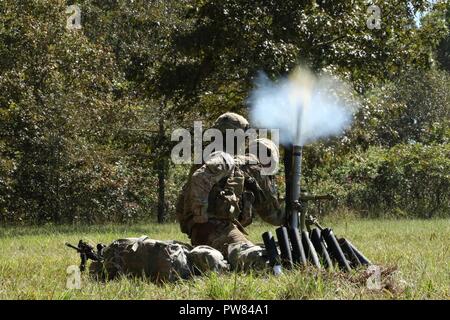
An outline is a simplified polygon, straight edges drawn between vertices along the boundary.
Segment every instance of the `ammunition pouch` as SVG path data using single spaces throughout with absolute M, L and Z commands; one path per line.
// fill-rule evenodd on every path
M 208 216 L 207 212 L 208 208 L 208 204 L 206 203 L 202 204 L 201 204 L 196 208 L 195 209 L 193 213 L 193 219 L 194 223 L 204 223 L 208 222 Z

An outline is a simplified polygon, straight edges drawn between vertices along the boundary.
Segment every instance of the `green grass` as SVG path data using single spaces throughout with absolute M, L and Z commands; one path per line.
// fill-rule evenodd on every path
M 233 274 L 221 275 L 211 274 L 191 280 L 158 286 L 144 280 L 123 278 L 105 283 L 98 283 L 83 274 L 81 290 L 66 289 L 66 267 L 79 263 L 77 254 L 63 244 L 67 241 L 75 244 L 81 238 L 93 243 L 101 242 L 106 243 L 118 238 L 146 235 L 156 239 L 173 239 L 188 241 L 175 224 L 161 225 L 156 224 L 83 226 L 0 227 L 0 299 L 450 299 L 450 220 L 348 220 L 324 221 L 325 225 L 332 226 L 336 234 L 350 239 L 369 259 L 380 265 L 398 269 L 383 276 L 384 289 L 375 291 L 367 289 L 363 270 L 349 275 L 338 272 L 331 273 L 312 269 L 286 272 L 281 277 L 274 277 L 268 273 L 252 274 Z M 270 225 L 255 224 L 249 227 L 252 241 L 259 242 L 262 231 L 275 230 Z

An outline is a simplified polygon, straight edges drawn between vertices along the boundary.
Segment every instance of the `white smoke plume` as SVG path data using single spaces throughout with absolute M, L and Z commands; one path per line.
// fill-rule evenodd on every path
M 349 99 L 351 91 L 343 81 L 327 76 L 315 76 L 308 69 L 298 67 L 289 77 L 273 82 L 262 72 L 256 80 L 256 87 L 251 94 L 249 100 L 251 109 L 250 114 L 252 122 L 256 127 L 270 129 L 280 129 L 280 143 L 287 144 L 305 145 L 322 138 L 340 135 L 352 122 L 353 114 L 356 110 L 356 102 Z

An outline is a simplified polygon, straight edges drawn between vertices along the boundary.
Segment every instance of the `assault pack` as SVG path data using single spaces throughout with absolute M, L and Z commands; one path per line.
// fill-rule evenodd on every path
M 181 279 L 188 279 L 194 276 L 210 271 L 221 273 L 229 270 L 230 266 L 219 251 L 207 246 L 198 246 L 194 248 L 188 244 L 172 240 L 164 241 L 151 239 L 146 236 L 138 238 L 127 238 L 115 240 L 107 246 L 98 243 L 96 251 L 92 246 L 81 240 L 77 246 L 65 244 L 79 252 L 81 261 L 80 270 L 85 271 L 87 260 L 92 260 L 89 269 L 89 274 L 100 281 L 111 280 L 121 276 L 127 276 L 147 278 L 156 283 L 171 282 Z

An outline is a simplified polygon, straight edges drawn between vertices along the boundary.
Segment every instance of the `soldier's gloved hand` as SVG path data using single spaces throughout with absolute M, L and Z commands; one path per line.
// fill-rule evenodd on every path
M 253 191 L 251 192 L 256 192 L 258 191 L 258 187 L 255 179 L 251 177 L 246 177 L 244 183 L 244 188 Z
M 207 213 L 208 205 L 206 204 L 202 204 L 195 206 L 193 209 L 193 219 L 194 223 L 198 223 L 199 224 L 208 222 L 208 217 Z

